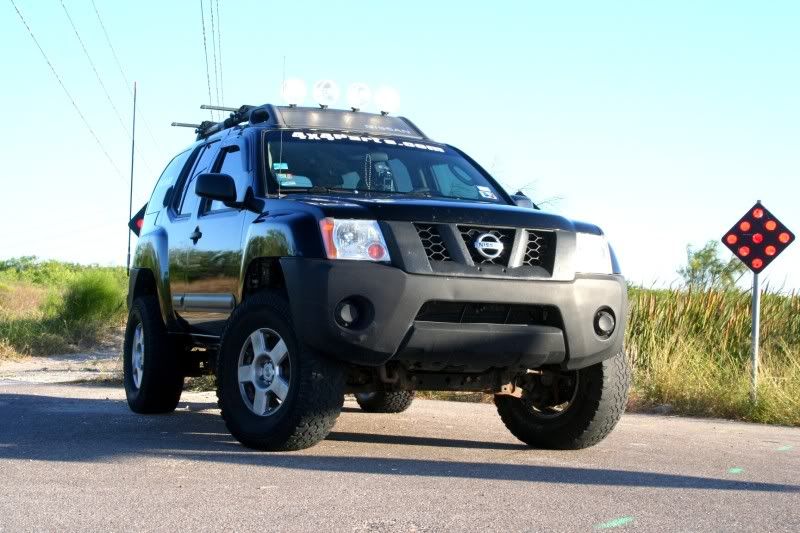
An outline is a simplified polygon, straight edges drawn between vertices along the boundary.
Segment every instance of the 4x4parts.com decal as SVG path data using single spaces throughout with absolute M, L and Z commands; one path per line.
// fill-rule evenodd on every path
M 380 144 L 427 150 L 444 153 L 444 149 L 440 147 L 422 143 L 418 143 L 407 141 L 401 141 L 389 138 L 380 138 L 368 136 L 361 136 L 350 134 L 319 132 L 310 132 L 296 131 L 292 133 L 292 139 L 315 141 L 325 140 L 326 141 L 333 141 L 346 140 L 360 142 Z

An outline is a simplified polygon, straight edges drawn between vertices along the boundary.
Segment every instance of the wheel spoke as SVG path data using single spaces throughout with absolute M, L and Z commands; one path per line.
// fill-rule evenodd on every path
M 256 414 L 261 415 L 265 413 L 267 406 L 267 391 L 263 389 L 256 387 L 255 392 L 253 403 L 253 410 Z
M 246 365 L 244 366 L 240 366 L 238 370 L 238 379 L 239 383 L 249 383 L 254 381 L 254 376 L 253 367 L 250 365 Z
M 284 401 L 288 393 L 289 385 L 287 381 L 281 376 L 276 376 L 271 384 L 270 389 L 282 403 Z
M 267 353 L 266 345 L 263 333 L 259 329 L 250 335 L 250 340 L 252 345 L 253 351 L 254 356 L 262 355 Z
M 272 349 L 269 353 L 271 359 L 276 367 L 280 366 L 284 359 L 288 353 L 288 349 L 283 339 L 280 339 L 279 341 Z

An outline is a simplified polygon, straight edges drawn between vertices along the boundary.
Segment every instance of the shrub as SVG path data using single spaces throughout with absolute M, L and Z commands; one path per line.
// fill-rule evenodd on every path
M 66 323 L 85 322 L 97 323 L 117 321 L 123 315 L 125 304 L 125 289 L 112 273 L 99 270 L 84 272 L 68 283 L 61 303 L 57 310 L 57 316 Z

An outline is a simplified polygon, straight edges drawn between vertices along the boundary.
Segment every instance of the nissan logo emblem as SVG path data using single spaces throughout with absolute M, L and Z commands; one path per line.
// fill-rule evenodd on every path
M 505 247 L 498 237 L 490 233 L 484 233 L 479 235 L 478 235 L 474 243 L 474 246 L 480 255 L 490 260 L 497 259 L 502 253 Z

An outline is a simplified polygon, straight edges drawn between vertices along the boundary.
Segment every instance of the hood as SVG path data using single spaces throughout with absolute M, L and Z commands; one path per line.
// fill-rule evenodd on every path
M 573 222 L 561 216 L 541 211 L 516 206 L 443 199 L 375 197 L 356 198 L 348 197 L 292 194 L 284 199 L 300 202 L 320 209 L 326 217 L 353 218 L 396 221 L 471 224 L 488 226 L 556 229 L 568 231 L 576 231 Z

